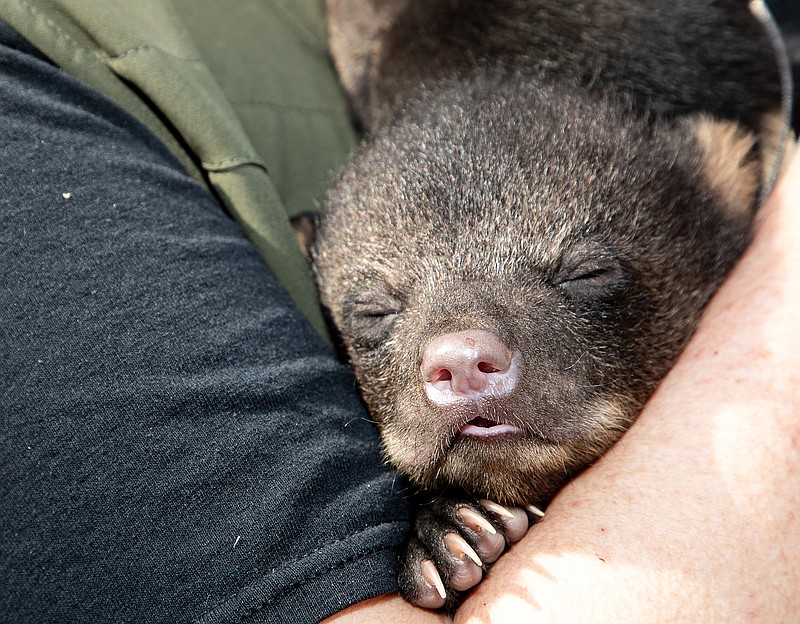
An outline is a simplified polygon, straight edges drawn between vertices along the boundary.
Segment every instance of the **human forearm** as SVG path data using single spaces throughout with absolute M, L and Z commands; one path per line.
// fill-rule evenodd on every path
M 800 610 L 800 527 L 795 516 L 800 504 L 800 275 L 800 159 L 796 159 L 781 188 L 765 208 L 757 238 L 738 268 L 709 307 L 697 335 L 629 433 L 602 461 L 579 477 L 552 502 L 547 518 L 495 565 L 493 571 L 460 611 L 455 621 L 650 622 L 792 621 Z

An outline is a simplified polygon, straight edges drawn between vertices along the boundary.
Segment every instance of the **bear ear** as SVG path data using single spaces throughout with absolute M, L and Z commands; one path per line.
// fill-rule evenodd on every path
M 330 52 L 341 83 L 351 103 L 358 109 L 358 101 L 364 97 L 363 91 L 367 82 L 373 54 L 377 27 L 377 17 L 374 4 L 365 0 L 329 0 L 327 4 L 327 21 Z
M 760 189 L 763 183 L 763 157 L 758 153 L 756 135 L 735 122 L 716 119 L 708 115 L 702 114 L 690 117 L 689 123 L 700 151 L 702 174 L 708 186 L 731 212 L 735 214 L 749 215 L 756 208 Z
M 309 212 L 305 212 L 291 218 L 291 224 L 299 247 L 306 258 L 310 261 L 311 257 L 312 248 L 315 241 L 318 222 L 318 215 Z
M 759 129 L 759 142 L 761 146 L 760 153 L 763 164 L 763 175 L 764 183 L 768 192 L 786 169 L 796 148 L 795 134 L 791 127 L 791 124 L 782 110 L 777 109 L 769 113 L 763 115 L 760 120 Z
M 398 12 L 407 4 L 407 0 L 327 0 L 327 21 L 330 52 L 341 83 L 357 118 L 365 127 L 369 127 L 369 116 L 370 94 L 373 70 L 380 55 L 385 34 Z

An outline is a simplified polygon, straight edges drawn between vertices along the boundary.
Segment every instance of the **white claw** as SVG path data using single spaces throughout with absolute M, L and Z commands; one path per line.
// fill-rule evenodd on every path
M 457 557 L 460 557 L 459 552 L 462 553 L 472 561 L 479 567 L 483 566 L 482 560 L 470 545 L 459 535 L 455 533 L 449 533 L 443 538 L 450 552 Z
M 442 599 L 446 601 L 446 592 L 440 576 L 433 562 L 429 560 L 424 560 L 421 565 L 423 576 L 429 583 L 433 585 Z
M 514 519 L 515 518 L 514 514 L 504 507 L 493 501 L 483 499 L 478 501 L 483 507 L 489 511 L 493 512 L 500 516 L 510 519 Z
M 537 507 L 531 504 L 530 504 L 526 506 L 526 508 L 529 512 L 541 518 L 545 517 L 545 512 L 540 509 Z
M 496 530 L 492 524 L 477 512 L 468 507 L 460 507 L 457 513 L 461 516 L 462 520 L 469 525 L 475 530 L 482 530 L 492 535 L 496 535 Z

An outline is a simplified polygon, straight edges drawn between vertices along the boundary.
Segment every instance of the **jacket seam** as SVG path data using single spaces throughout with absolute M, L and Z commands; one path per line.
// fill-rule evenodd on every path
M 333 107 L 307 106 L 291 104 L 285 104 L 256 100 L 230 100 L 232 106 L 251 107 L 258 106 L 265 107 L 288 110 L 305 113 L 314 113 L 323 114 L 334 113 L 338 114 L 342 112 L 342 109 Z
M 74 50 L 79 50 L 88 51 L 98 65 L 104 65 L 102 60 L 95 51 L 89 50 L 84 46 L 80 44 L 60 26 L 48 15 L 37 9 L 26 0 L 18 0 L 19 2 L 30 15 L 37 19 L 42 20 L 46 28 L 53 32 L 56 38 L 66 43 Z
M 202 58 L 183 57 L 171 53 L 158 46 L 150 44 L 143 44 L 138 46 L 135 46 L 117 55 L 108 55 L 107 60 L 111 62 L 123 59 L 126 57 L 139 53 L 153 50 L 177 60 L 195 64 L 202 63 Z
M 202 168 L 207 171 L 217 173 L 221 173 L 241 167 L 246 166 L 253 166 L 268 171 L 267 165 L 257 158 L 244 156 L 242 157 L 236 157 L 221 161 L 201 161 Z

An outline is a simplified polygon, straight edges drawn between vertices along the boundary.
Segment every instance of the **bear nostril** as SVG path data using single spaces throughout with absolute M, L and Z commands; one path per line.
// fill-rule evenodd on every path
M 431 383 L 448 381 L 452 381 L 452 374 L 450 370 L 444 368 L 437 371 L 429 376 L 429 380 Z

